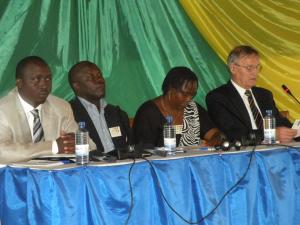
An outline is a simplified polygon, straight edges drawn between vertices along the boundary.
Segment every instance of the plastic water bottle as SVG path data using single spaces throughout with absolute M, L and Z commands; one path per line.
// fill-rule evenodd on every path
M 272 110 L 266 110 L 266 115 L 263 120 L 264 130 L 264 139 L 263 143 L 266 144 L 275 144 L 276 142 L 276 120 L 273 114 Z
M 176 132 L 175 128 L 173 124 L 173 117 L 171 116 L 167 116 L 166 119 L 167 120 L 166 124 L 165 124 L 163 129 L 164 143 L 164 150 L 168 152 L 169 155 L 175 155 L 176 151 Z
M 75 146 L 76 160 L 76 164 L 81 165 L 88 164 L 89 160 L 89 151 L 88 136 L 88 132 L 85 128 L 85 122 L 79 122 L 79 128 L 76 132 L 75 137 Z

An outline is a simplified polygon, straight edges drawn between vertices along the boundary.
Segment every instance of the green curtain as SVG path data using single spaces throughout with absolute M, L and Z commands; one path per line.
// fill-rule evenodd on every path
M 180 2 L 188 14 L 199 31 L 205 38 L 219 56 L 225 61 L 229 52 L 235 45 L 246 44 L 254 46 L 260 52 L 262 68 L 258 81 L 258 85 L 268 89 L 273 92 L 277 105 L 281 110 L 288 110 L 290 115 L 290 119 L 295 119 L 300 118 L 300 106 L 282 90 L 281 85 L 285 83 L 300 101 L 300 0 L 251 0 L 219 0 L 215 1 L 201 0 L 180 0 Z
M 200 83 L 196 101 L 205 106 L 205 94 L 211 89 L 223 83 L 228 79 L 229 75 L 225 65 L 209 46 L 196 29 L 180 5 L 176 0 L 37 0 L 0 0 L 0 95 L 4 96 L 15 84 L 15 66 L 20 59 L 28 55 L 38 55 L 44 58 L 49 64 L 52 70 L 53 78 L 53 94 L 68 100 L 74 96 L 67 82 L 67 74 L 70 67 L 79 60 L 89 60 L 95 62 L 101 69 L 105 77 L 107 86 L 106 97 L 109 102 L 121 106 L 132 117 L 140 104 L 147 99 L 155 97 L 161 93 L 161 84 L 167 71 L 172 67 L 182 65 L 190 67 L 198 76 Z

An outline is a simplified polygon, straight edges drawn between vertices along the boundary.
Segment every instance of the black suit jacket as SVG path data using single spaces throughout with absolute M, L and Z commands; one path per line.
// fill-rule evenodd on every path
M 212 119 L 220 130 L 222 130 L 231 141 L 240 140 L 244 137 L 248 136 L 250 132 L 253 132 L 249 115 L 247 110 L 241 97 L 236 89 L 230 81 L 228 83 L 217 88 L 208 93 L 206 97 L 206 101 L 208 112 Z M 252 91 L 263 117 L 266 115 L 266 110 L 272 110 L 274 115 L 276 119 L 276 126 L 282 126 L 291 127 L 291 123 L 285 118 L 281 116 L 276 106 L 271 92 L 263 88 L 253 87 Z M 262 138 L 263 133 L 262 130 L 257 132 Z
M 121 110 L 119 107 L 108 104 L 107 105 L 104 110 L 104 114 L 107 125 L 108 128 L 115 127 L 119 126 L 121 131 L 122 136 L 118 137 L 112 137 L 113 145 L 114 143 L 115 148 L 125 148 L 130 143 L 131 139 L 131 130 L 127 113 Z M 88 131 L 91 138 L 95 143 L 97 147 L 97 151 L 103 152 L 104 150 L 101 140 L 93 123 L 88 113 L 78 98 L 77 97 L 70 101 L 70 102 L 76 122 L 84 121 L 86 124 L 86 128 Z

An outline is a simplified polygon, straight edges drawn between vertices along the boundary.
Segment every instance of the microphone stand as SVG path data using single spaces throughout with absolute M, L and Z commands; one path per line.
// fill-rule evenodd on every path
M 283 90 L 289 95 L 300 105 L 300 103 L 298 99 L 293 95 L 289 89 L 289 88 L 284 85 L 282 85 Z
M 290 92 L 290 96 L 300 105 L 300 103 L 298 99 L 291 93 Z

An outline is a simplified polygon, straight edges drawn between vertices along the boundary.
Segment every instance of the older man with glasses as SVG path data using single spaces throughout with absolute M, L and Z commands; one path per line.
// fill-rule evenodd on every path
M 281 116 L 274 102 L 272 93 L 264 88 L 255 87 L 256 83 L 261 67 L 259 53 L 253 47 L 241 45 L 234 48 L 230 53 L 228 57 L 227 62 L 231 75 L 231 79 L 228 83 L 223 85 L 208 93 L 206 101 L 209 114 L 219 129 L 224 132 L 231 141 L 238 140 L 245 140 L 254 136 L 256 140 L 263 140 L 263 118 L 266 114 L 266 110 L 272 110 L 276 120 L 276 130 L 277 140 L 281 142 L 288 142 L 293 141 L 296 134 L 296 130 L 290 128 L 291 124 L 288 119 Z

